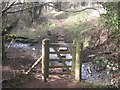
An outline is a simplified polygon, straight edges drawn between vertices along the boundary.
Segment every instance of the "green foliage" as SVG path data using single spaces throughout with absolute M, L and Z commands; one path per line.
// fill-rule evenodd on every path
M 116 2 L 105 2 L 107 3 L 102 3 L 103 7 L 107 12 L 106 13 L 101 15 L 101 16 L 104 20 L 102 21 L 104 21 L 106 26 L 107 26 L 109 30 L 113 31 L 117 36 L 117 37 L 120 41 L 120 33 L 118 25 L 119 25 L 120 21 L 120 17 L 118 13 L 119 13 L 119 8 L 118 7 L 119 5 L 118 4 L 120 3 Z
M 96 71 L 97 70 L 102 67 L 106 67 L 106 66 L 108 63 L 109 62 L 107 58 L 103 57 L 95 57 L 95 59 L 94 60 L 96 65 L 95 66 Z
M 82 87 L 93 88 L 117 88 L 117 86 L 112 85 L 105 83 L 107 84 L 94 83 L 82 82 L 80 82 L 80 86 Z
M 109 73 L 113 74 L 118 72 L 118 63 L 115 63 L 111 60 L 105 57 L 101 56 L 97 56 L 97 58 L 96 56 L 94 60 L 95 64 L 95 67 L 94 65 L 95 70 L 100 70 L 102 68 L 106 69 L 106 71 L 107 69 Z
M 104 3 L 102 4 L 104 9 L 107 11 L 104 15 L 103 13 L 102 16 L 104 19 L 107 26 L 112 29 L 117 30 L 118 30 L 118 22 L 119 18 L 118 13 L 118 3 L 116 2 L 106 2 L 108 3 Z

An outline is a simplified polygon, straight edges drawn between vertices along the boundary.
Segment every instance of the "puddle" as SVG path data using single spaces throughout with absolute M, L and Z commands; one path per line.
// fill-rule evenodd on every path
M 29 48 L 30 44 L 17 43 L 13 43 L 9 46 L 16 48 Z M 8 46 L 8 44 L 5 45 Z

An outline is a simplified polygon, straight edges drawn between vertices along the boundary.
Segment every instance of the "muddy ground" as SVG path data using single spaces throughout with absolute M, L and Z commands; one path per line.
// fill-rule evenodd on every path
M 85 81 L 86 80 L 82 80 L 82 82 L 80 83 L 74 80 L 74 77 L 70 75 L 50 75 L 46 84 L 43 80 L 42 82 L 41 64 L 40 62 L 36 67 L 32 69 L 30 73 L 27 75 L 24 74 L 31 66 L 41 55 L 41 51 L 37 49 L 29 48 L 23 49 L 25 48 L 15 48 L 11 47 L 8 51 L 7 55 L 7 59 L 4 63 L 3 61 L 2 72 L 2 84 L 4 88 L 10 88 L 14 87 L 25 88 L 74 88 L 89 87 L 94 87 L 94 86 L 93 82 L 100 83 L 105 82 L 109 82 L 107 78 L 110 80 L 111 77 L 105 76 L 107 75 L 103 72 L 99 72 L 104 74 L 99 74 L 93 73 L 92 77 Z M 54 72 L 63 71 L 61 70 L 55 69 Z M 119 75 L 117 75 L 117 78 L 119 78 Z M 88 52 L 91 53 L 93 52 Z M 94 77 L 94 81 L 93 79 Z M 89 83 L 90 82 L 92 83 Z

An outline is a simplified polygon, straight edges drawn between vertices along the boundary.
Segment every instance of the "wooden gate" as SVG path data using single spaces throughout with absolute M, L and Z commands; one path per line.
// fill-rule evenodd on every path
M 81 55 L 80 51 L 82 51 L 83 46 L 82 42 L 81 45 L 79 41 L 76 42 L 75 40 L 73 43 L 49 43 L 49 39 L 44 39 L 42 42 L 42 78 L 46 83 L 46 80 L 49 76 L 51 74 L 66 74 L 64 73 L 50 73 L 49 70 L 51 68 L 66 68 L 68 74 L 72 73 L 71 72 L 75 74 L 75 79 L 80 81 L 81 79 L 81 62 L 80 55 Z M 57 61 L 62 63 L 64 65 L 60 66 L 49 66 L 49 62 L 54 62 L 52 61 Z M 71 59 L 67 59 L 62 57 L 63 53 L 64 55 L 67 54 L 71 54 L 72 56 L 72 58 Z M 57 58 L 52 59 L 48 56 L 50 56 L 50 54 L 57 54 L 58 58 L 56 59 Z M 72 65 L 71 66 L 67 66 L 65 62 L 67 61 L 72 61 Z M 59 50 L 60 47 L 64 47 L 68 48 L 67 50 L 63 51 Z M 54 49 L 54 52 L 52 52 L 51 53 L 50 48 Z M 69 69 L 70 67 L 71 69 L 71 70 Z

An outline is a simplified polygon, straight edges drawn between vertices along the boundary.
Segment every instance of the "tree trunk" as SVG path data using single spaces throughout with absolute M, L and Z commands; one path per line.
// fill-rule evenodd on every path
M 6 26 L 7 19 L 7 15 L 4 11 L 2 14 L 2 60 L 4 61 L 6 59 L 5 48 L 5 38 L 6 40 L 5 32 L 6 28 L 5 30 Z M 5 3 L 2 3 L 2 8 L 4 8 L 5 7 L 7 3 L 3 2 Z
M 5 50 L 5 37 L 6 36 L 2 35 L 2 60 L 4 61 L 6 59 Z

